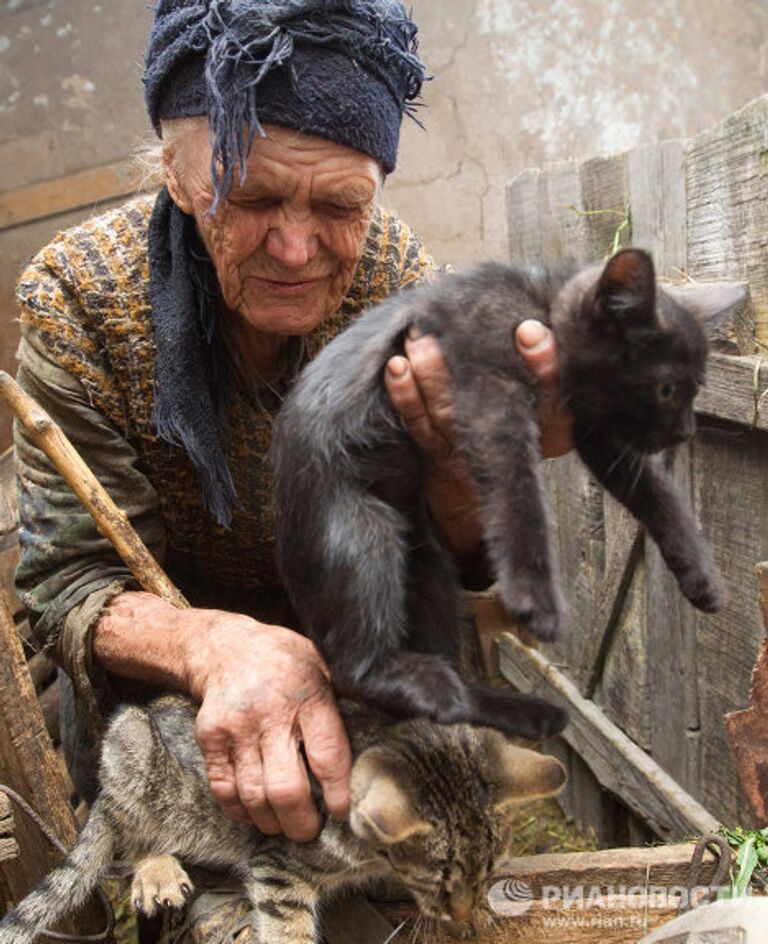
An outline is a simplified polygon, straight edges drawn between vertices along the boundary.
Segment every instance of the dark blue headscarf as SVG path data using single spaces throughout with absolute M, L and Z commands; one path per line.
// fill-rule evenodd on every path
M 216 195 L 212 213 L 229 192 L 237 169 L 242 177 L 254 135 L 264 135 L 263 124 L 273 124 L 326 138 L 377 159 L 386 173 L 394 170 L 402 115 L 413 113 L 426 72 L 417 52 L 416 27 L 398 0 L 158 0 L 146 55 L 145 94 L 150 118 L 159 135 L 163 119 L 208 116 L 213 150 L 211 170 Z M 224 453 L 227 412 L 227 370 L 216 309 L 220 303 L 214 269 L 196 235 L 194 222 L 177 208 L 164 188 L 156 203 L 149 234 L 150 292 L 156 349 L 155 425 L 161 438 L 184 449 L 199 471 L 206 505 L 219 523 L 227 527 L 237 498 Z
M 425 68 L 417 53 L 417 29 L 398 0 L 159 0 L 146 56 L 145 93 L 150 117 L 159 134 L 161 119 L 206 115 L 211 119 L 217 198 L 227 195 L 235 165 L 242 171 L 254 134 L 263 134 L 262 123 L 271 123 L 324 137 L 376 158 L 387 173 L 395 168 L 401 120 L 405 112 L 411 113 L 425 77 Z

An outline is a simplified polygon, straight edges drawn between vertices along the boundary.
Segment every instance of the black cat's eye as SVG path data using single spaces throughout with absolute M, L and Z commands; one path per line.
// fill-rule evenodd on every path
M 666 403 L 672 400 L 676 391 L 675 383 L 667 382 L 657 385 L 656 392 L 657 398 L 660 403 Z

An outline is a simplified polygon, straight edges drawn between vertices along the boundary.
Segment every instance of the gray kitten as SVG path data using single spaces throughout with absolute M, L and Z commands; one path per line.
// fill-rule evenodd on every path
M 241 880 L 252 905 L 258 940 L 264 944 L 312 944 L 320 939 L 317 924 L 318 905 L 327 894 L 379 878 L 396 878 L 413 894 L 423 915 L 464 925 L 483 916 L 487 880 L 504 860 L 513 837 L 509 813 L 520 802 L 556 794 L 564 785 L 565 773 L 558 760 L 512 745 L 497 731 L 460 725 L 443 727 L 423 720 L 397 723 L 348 702 L 340 705 L 353 748 L 352 805 L 348 822 L 328 817 L 317 840 L 303 844 L 261 835 L 254 826 L 226 818 L 212 797 L 194 734 L 195 705 L 180 696 L 165 696 L 144 707 L 121 708 L 109 727 L 103 742 L 100 771 L 101 791 L 71 855 L 0 922 L 0 944 L 30 944 L 39 932 L 82 904 L 118 853 L 135 867 L 132 898 L 140 909 L 151 915 L 159 900 L 178 907 L 190 894 L 191 882 L 176 857 L 190 864 L 230 870 Z M 323 801 L 315 784 L 315 800 Z
M 578 269 L 522 269 L 491 263 L 407 292 L 374 308 L 326 347 L 304 372 L 280 411 L 273 440 L 279 571 L 303 627 L 328 661 L 336 689 L 403 717 L 426 716 L 438 721 L 483 724 L 532 738 L 557 733 L 567 721 L 563 712 L 538 698 L 464 682 L 456 670 L 459 634 L 457 570 L 431 519 L 425 493 L 426 463 L 389 403 L 382 376 L 389 357 L 403 353 L 405 336 L 414 328 L 438 338 L 453 379 L 458 444 L 479 492 L 486 549 L 506 608 L 535 636 L 550 641 L 560 630 L 563 607 L 548 536 L 547 508 L 540 467 L 537 384 L 513 344 L 515 328 L 527 318 L 551 324 L 558 346 L 560 394 L 573 419 L 573 435 L 578 454 L 599 481 L 644 524 L 691 603 L 709 613 L 722 606 L 723 593 L 719 577 L 684 497 L 678 492 L 655 453 L 682 442 L 694 432 L 693 399 L 704 377 L 708 345 L 699 320 L 735 303 L 734 293 L 707 287 L 682 297 L 672 289 L 657 290 L 653 265 L 648 253 L 632 249 L 619 252 L 607 264 Z

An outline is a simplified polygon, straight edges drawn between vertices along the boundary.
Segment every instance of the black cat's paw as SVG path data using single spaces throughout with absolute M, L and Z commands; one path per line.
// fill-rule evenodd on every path
M 475 723 L 493 727 L 510 734 L 536 740 L 557 735 L 568 725 L 569 717 L 565 710 L 537 696 L 518 693 L 506 688 L 492 688 L 484 686 L 476 686 L 472 691 L 474 701 L 477 708 Z
M 680 589 L 694 607 L 706 613 L 716 613 L 725 605 L 725 592 L 722 580 L 716 573 L 710 573 L 695 572 L 680 578 Z
M 563 606 L 556 592 L 546 579 L 532 580 L 516 578 L 502 584 L 502 594 L 506 610 L 516 621 L 520 627 L 540 641 L 550 642 L 559 637 L 561 631 Z

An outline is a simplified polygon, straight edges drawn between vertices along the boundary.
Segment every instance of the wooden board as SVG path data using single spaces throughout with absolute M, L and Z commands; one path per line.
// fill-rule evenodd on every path
M 567 708 L 571 720 L 562 737 L 588 765 L 602 786 L 617 796 L 661 837 L 671 840 L 713 831 L 717 828 L 718 820 L 688 794 L 624 733 L 593 703 L 583 697 L 572 682 L 539 653 L 527 647 L 511 634 L 505 634 L 500 641 L 501 668 L 505 677 L 520 691 L 534 693 Z
M 699 435 L 694 451 L 694 501 L 704 531 L 712 543 L 726 585 L 727 599 L 724 609 L 713 616 L 695 613 L 701 748 L 700 801 L 727 825 L 751 822 L 751 815 L 732 762 L 724 717 L 728 712 L 747 707 L 752 670 L 764 634 L 754 579 L 755 563 L 768 559 L 768 435 L 721 424 Z
M 687 270 L 694 279 L 705 281 L 731 279 L 749 283 L 755 306 L 758 338 L 768 342 L 768 267 L 766 263 L 765 235 L 768 230 L 768 96 L 763 96 L 688 143 L 686 151 L 687 216 L 688 246 Z
M 647 622 L 645 659 L 647 663 L 647 674 L 652 691 L 648 704 L 650 728 L 650 748 L 656 761 L 688 792 L 698 796 L 699 782 L 699 739 L 695 736 L 700 728 L 695 611 L 681 593 L 675 579 L 665 564 L 655 543 L 649 539 L 646 543 L 645 558 L 645 587 Z M 693 500 L 691 448 L 685 448 L 666 458 L 671 474 L 681 492 Z
M 0 650 L 3 654 L 0 664 L 0 769 L 2 781 L 24 797 L 66 846 L 71 846 L 76 836 L 76 823 L 67 802 L 64 784 L 34 691 L 12 617 L 4 597 L 0 594 Z M 18 859 L 0 866 L 2 882 L 11 900 L 17 901 L 24 897 L 60 859 L 60 855 L 21 812 L 14 816 L 14 834 L 20 850 Z M 77 918 L 67 923 L 67 928 L 93 932 L 103 929 L 104 917 L 99 907 L 89 906 Z
M 136 186 L 136 171 L 132 160 L 127 159 L 113 163 L 81 171 L 67 176 L 43 181 L 13 190 L 0 192 L 0 231 L 48 217 L 86 208 L 91 209 L 103 203 L 128 195 L 134 191 Z

